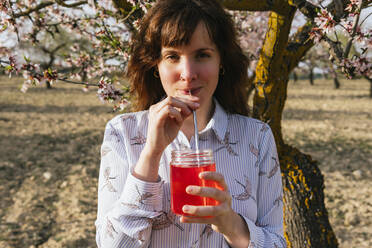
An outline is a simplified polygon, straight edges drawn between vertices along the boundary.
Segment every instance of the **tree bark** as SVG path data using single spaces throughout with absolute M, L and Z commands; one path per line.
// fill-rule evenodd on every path
M 284 201 L 285 225 L 285 235 L 288 248 L 299 248 L 338 247 L 337 240 L 331 227 L 328 218 L 328 214 L 324 204 L 324 181 L 323 176 L 320 171 L 317 162 L 312 160 L 311 156 L 303 154 L 297 149 L 287 145 L 283 145 L 279 151 L 280 163 L 283 176 Z
M 287 5 L 283 4 L 279 13 L 287 12 L 284 14 L 270 13 L 268 29 L 262 49 L 261 54 L 256 70 L 256 93 L 254 97 L 253 115 L 271 126 L 276 142 L 281 165 L 283 180 L 284 224 L 286 241 L 289 248 L 338 247 L 337 241 L 328 219 L 328 214 L 324 204 L 324 180 L 316 162 L 308 155 L 303 154 L 299 150 L 284 143 L 281 128 L 281 120 L 287 93 L 289 74 L 298 63 L 301 58 L 312 46 L 312 42 L 305 42 L 308 38 L 304 35 L 310 26 L 304 26 L 303 30 L 299 30 L 298 37 L 288 42 L 289 31 L 293 20 L 295 9 Z

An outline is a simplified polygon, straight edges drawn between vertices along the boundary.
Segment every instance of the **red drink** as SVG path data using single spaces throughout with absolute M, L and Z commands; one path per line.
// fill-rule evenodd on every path
M 198 157 L 198 159 L 192 155 L 190 157 L 190 152 L 189 150 L 187 155 L 186 153 L 186 161 L 183 162 L 179 160 L 176 161 L 173 159 L 170 166 L 171 194 L 171 207 L 172 211 L 176 214 L 183 215 L 190 215 L 183 213 L 182 208 L 185 205 L 205 206 L 208 205 L 217 205 L 217 201 L 212 198 L 203 197 L 191 195 L 185 192 L 186 187 L 190 185 L 194 185 L 206 187 L 217 187 L 217 183 L 215 181 L 203 180 L 199 178 L 199 173 L 205 171 L 215 171 L 215 164 L 212 156 L 212 159 L 204 157 Z M 194 154 L 197 153 L 194 151 L 190 151 Z M 209 154 L 212 151 L 207 150 Z M 204 154 L 206 150 L 202 151 Z M 181 158 L 184 159 L 185 157 Z

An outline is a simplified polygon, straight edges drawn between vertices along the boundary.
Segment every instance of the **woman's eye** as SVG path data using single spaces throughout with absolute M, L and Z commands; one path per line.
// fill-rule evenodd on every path
M 196 56 L 199 58 L 208 58 L 211 56 L 207 53 L 201 53 Z
M 177 61 L 179 58 L 179 56 L 175 55 L 169 55 L 165 56 L 165 59 L 171 61 Z

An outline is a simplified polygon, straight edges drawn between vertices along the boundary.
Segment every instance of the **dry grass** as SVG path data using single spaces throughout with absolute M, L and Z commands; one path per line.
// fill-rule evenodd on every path
M 106 122 L 115 115 L 111 112 L 111 107 L 100 103 L 93 90 L 85 95 L 80 87 L 59 85 L 54 90 L 47 90 L 41 87 L 31 88 L 27 94 L 19 93 L 20 80 L 10 80 L 3 76 L 0 80 L 0 144 L 2 148 L 0 152 L 0 195 L 2 199 L 0 203 L 0 247 L 28 247 L 32 245 L 36 247 L 95 247 L 94 237 L 95 233 L 94 222 L 96 210 L 96 190 L 99 165 L 99 151 Z
M 338 238 L 341 248 L 351 247 L 360 248 L 368 248 L 372 247 L 372 191 L 372 175 L 371 171 L 372 159 L 372 99 L 368 97 L 369 83 L 365 80 L 345 80 L 341 80 L 342 88 L 335 91 L 332 81 L 320 80 L 316 81 L 314 86 L 310 86 L 308 81 L 301 81 L 297 83 L 290 82 L 288 96 L 283 119 L 283 134 L 287 142 L 299 148 L 304 152 L 310 155 L 319 162 L 319 166 L 324 175 L 325 185 L 326 205 L 330 215 L 330 220 Z
M 105 123 L 114 116 L 110 107 L 99 102 L 94 91 L 83 93 L 80 87 L 75 86 L 57 85 L 56 89 L 32 88 L 27 94 L 19 93 L 20 79 L 0 78 L 0 158 L 0 219 L 0 247 L 95 247 L 95 233 L 94 222 L 96 211 L 96 190 L 99 165 L 99 150 Z M 329 81 L 316 81 L 316 86 L 311 86 L 306 82 L 290 83 L 287 104 L 283 122 L 283 132 L 287 142 L 298 147 L 318 160 L 326 181 L 326 203 L 329 209 L 331 221 L 339 239 L 341 247 L 372 248 L 372 228 L 371 175 L 369 167 L 372 163 L 372 117 L 372 99 L 368 98 L 368 82 L 360 80 L 352 81 L 342 80 L 342 90 L 335 90 Z

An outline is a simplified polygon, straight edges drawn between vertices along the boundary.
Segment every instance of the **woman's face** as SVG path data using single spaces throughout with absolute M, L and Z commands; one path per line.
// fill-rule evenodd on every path
M 188 45 L 177 47 L 162 47 L 161 52 L 161 58 L 158 67 L 160 78 L 163 88 L 168 96 L 181 97 L 190 95 L 190 90 L 192 95 L 199 97 L 199 103 L 201 107 L 209 105 L 212 101 L 212 97 L 218 83 L 220 63 L 220 55 L 216 46 L 210 38 L 204 23 L 200 22 L 197 26 Z

